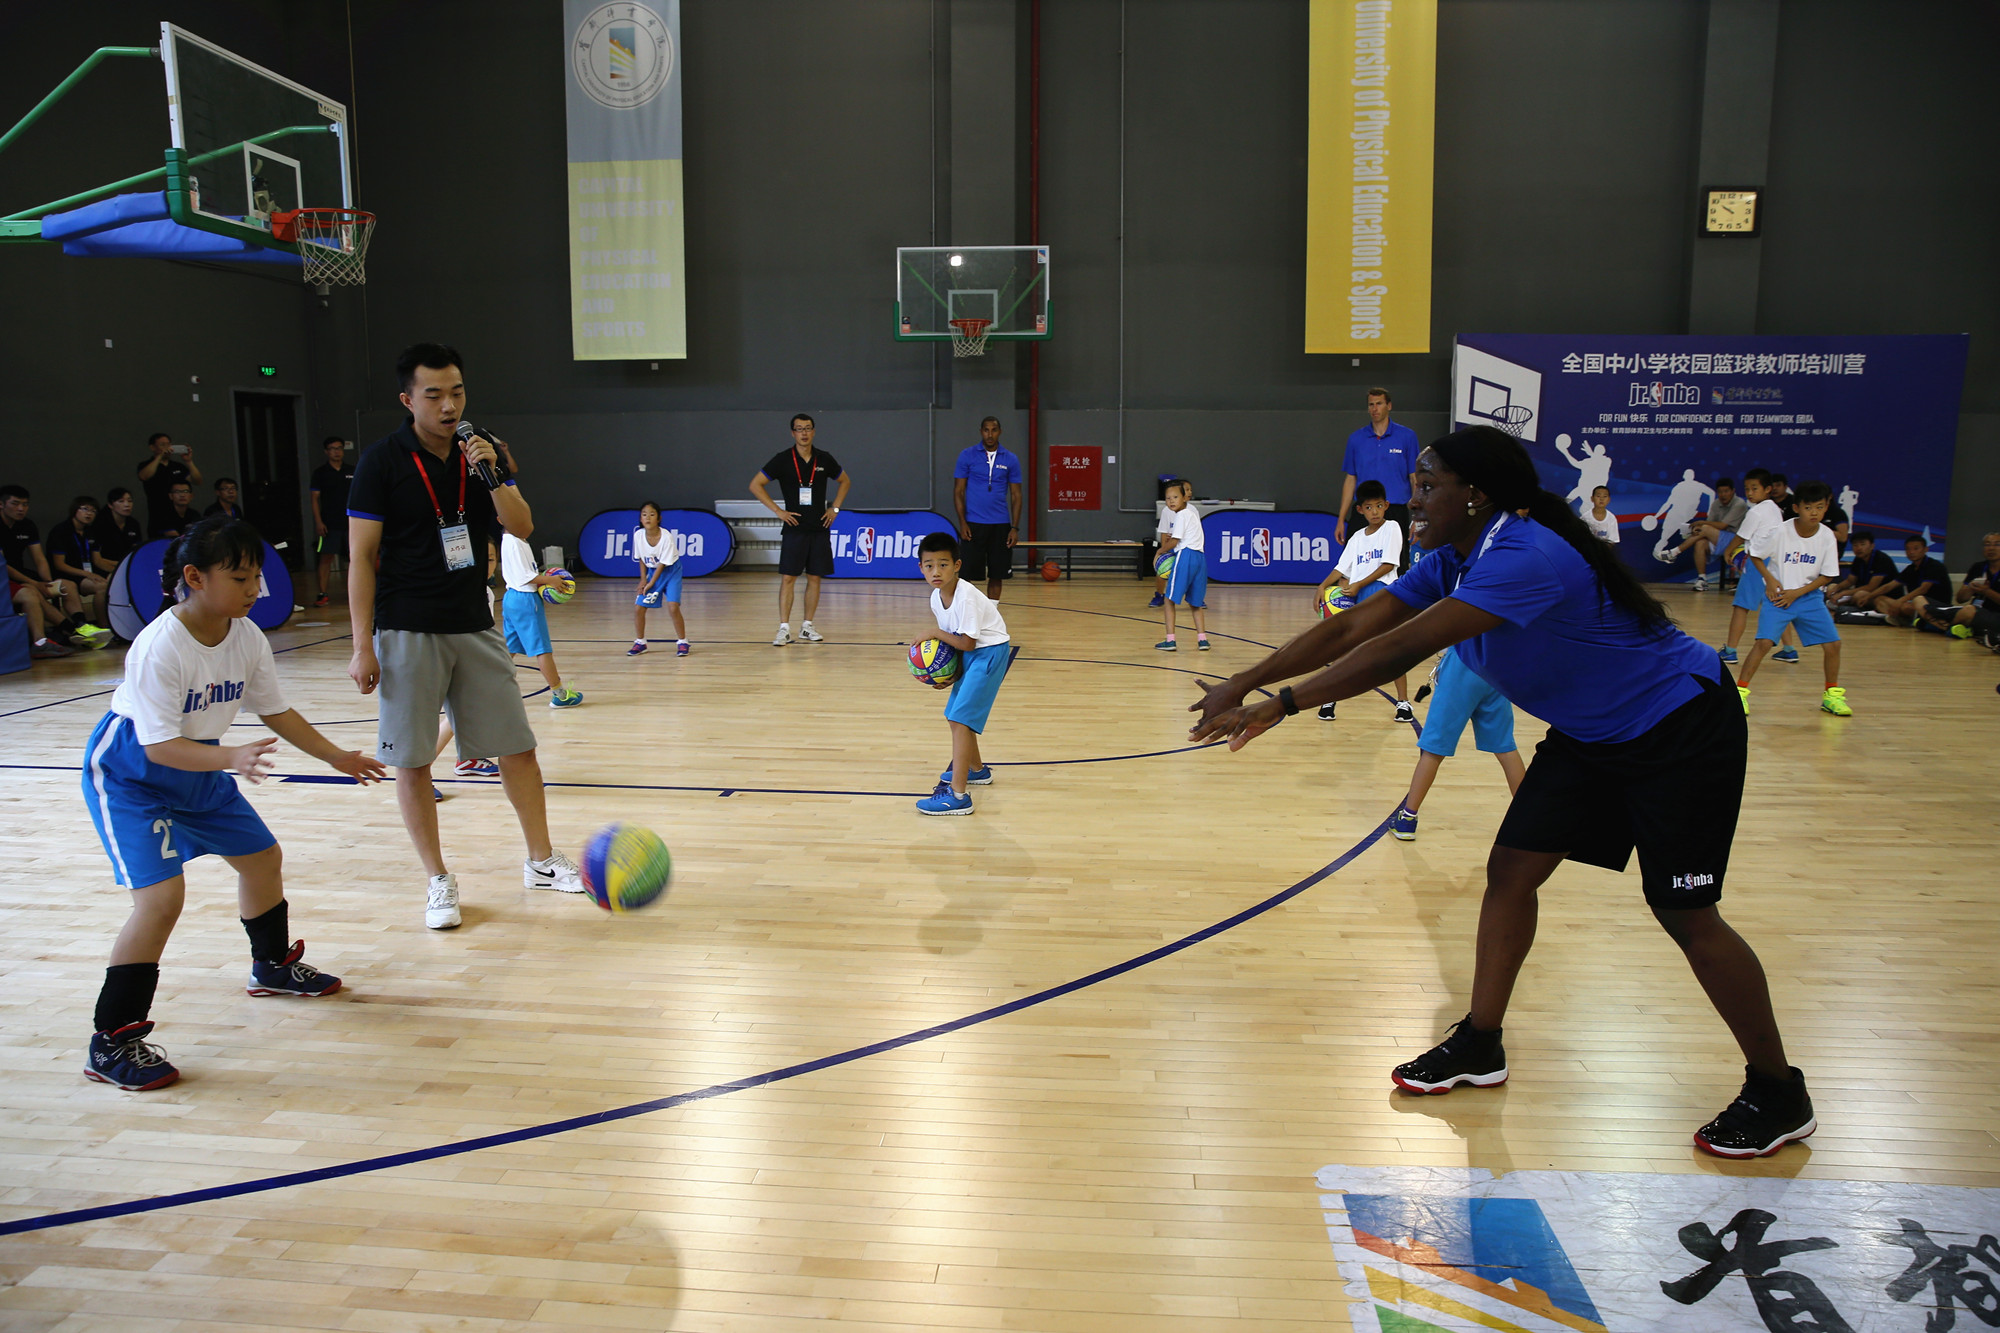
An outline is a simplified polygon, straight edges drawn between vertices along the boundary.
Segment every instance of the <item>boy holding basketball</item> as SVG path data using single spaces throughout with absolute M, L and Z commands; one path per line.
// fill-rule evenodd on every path
M 962 667 L 949 685 L 934 685 L 951 692 L 944 712 L 952 737 L 952 766 L 941 774 L 933 795 L 915 803 L 919 813 L 936 816 L 969 815 L 974 811 L 967 785 L 991 785 L 994 776 L 980 757 L 978 742 L 1011 659 L 1010 636 L 996 604 L 976 587 L 960 580 L 961 564 L 957 539 L 948 533 L 934 532 L 923 538 L 919 547 L 920 569 L 933 590 L 930 603 L 938 630 L 918 635 L 917 640 L 934 637 L 961 653 Z
M 1388 507 L 1385 488 L 1379 480 L 1362 481 L 1356 491 L 1356 507 L 1366 526 L 1349 537 L 1333 570 L 1323 579 L 1315 597 L 1318 606 L 1330 588 L 1338 589 L 1338 598 L 1331 607 L 1342 612 L 1381 592 L 1396 580 L 1404 545 L 1401 525 L 1387 519 Z M 1405 675 L 1396 680 L 1396 722 L 1415 723 Z M 1335 721 L 1334 705 L 1326 704 L 1317 713 L 1320 720 Z
M 565 581 L 561 576 L 542 573 L 526 540 L 505 532 L 501 541 L 501 565 L 506 588 L 502 614 L 508 651 L 529 657 L 552 691 L 550 703 L 551 708 L 571 708 L 583 703 L 582 691 L 565 687 L 556 666 L 546 620 L 541 588 L 563 588 Z
M 1167 575 L 1163 611 L 1165 638 L 1154 647 L 1164 651 L 1177 651 L 1175 617 L 1175 604 L 1184 601 L 1192 610 L 1200 651 L 1211 649 L 1205 629 L 1205 596 L 1207 584 L 1204 535 L 1198 513 L 1191 504 L 1192 483 L 1184 479 L 1169 484 L 1166 495 L 1170 528 L 1163 528 L 1160 556 L 1174 555 L 1171 571 Z

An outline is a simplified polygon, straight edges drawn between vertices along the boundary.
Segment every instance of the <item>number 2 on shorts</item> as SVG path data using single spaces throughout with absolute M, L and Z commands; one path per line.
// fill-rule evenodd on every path
M 162 859 L 178 859 L 178 854 L 172 846 L 172 820 L 161 818 L 154 821 L 152 825 L 152 831 L 161 835 L 160 854 Z

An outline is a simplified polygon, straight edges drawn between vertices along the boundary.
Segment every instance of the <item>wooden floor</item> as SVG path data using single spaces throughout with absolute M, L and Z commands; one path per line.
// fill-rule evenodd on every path
M 1513 1079 L 1503 1090 L 1407 1098 L 1386 1077 L 1464 1012 L 1482 862 L 1506 797 L 1496 764 L 1466 747 L 1444 770 L 1413 845 L 1382 839 L 1296 899 L 1169 957 L 976 1025 L 669 1110 L 340 1178 L 0 1238 L 0 1325 L 6 1328 L 795 1329 L 1282 1330 L 1347 1325 L 1314 1173 L 1322 1167 L 1409 1164 L 2000 1185 L 2000 943 L 1992 821 L 2000 658 L 1930 636 L 1869 628 L 1848 633 L 1849 721 L 1816 712 L 1818 662 L 1759 674 L 1747 802 L 1723 910 L 1764 956 L 1794 1059 L 1810 1074 L 1823 1127 L 1811 1143 L 1751 1165 L 1699 1157 L 1688 1135 L 1736 1092 L 1736 1052 L 1628 875 L 1565 867 L 1544 896 L 1542 935 L 1507 1024 Z M 76 789 L 80 748 L 120 668 L 108 652 L 1 678 L 0 1221 L 106 1205 L 430 1148 L 711 1087 L 910 1034 L 1089 975 L 1202 929 L 1309 877 L 1371 834 L 1405 791 L 1414 743 L 1381 700 L 1353 700 L 1332 725 L 1301 715 L 1239 754 L 1181 751 L 1196 671 L 1227 673 L 1306 623 L 1309 589 L 1214 588 L 1215 652 L 1162 654 L 1143 584 L 1109 577 L 1013 583 L 1002 605 L 1020 652 L 984 742 L 999 775 L 969 819 L 922 820 L 912 809 L 949 754 L 938 697 L 909 682 L 896 643 L 929 622 L 917 585 L 833 584 L 817 619 L 829 642 L 772 649 L 773 578 L 732 574 L 688 585 L 694 655 L 627 658 L 629 586 L 595 583 L 551 617 L 562 669 L 588 703 L 560 713 L 531 697 L 558 842 L 573 852 L 608 819 L 643 821 L 674 848 L 674 891 L 650 912 L 612 919 L 582 900 L 521 889 L 518 835 L 495 783 L 448 783 L 441 819 L 466 906 L 462 930 L 425 931 L 422 881 L 386 790 L 274 781 L 252 795 L 285 847 L 294 930 L 347 989 L 323 1002 L 247 998 L 245 948 L 224 866 L 198 862 L 153 1013 L 180 1084 L 140 1095 L 87 1083 L 79 1073 L 104 955 L 125 911 Z M 357 747 L 372 743 L 374 707 L 346 681 L 345 617 L 272 635 L 294 704 Z M 1716 640 L 1727 603 L 1672 590 L 1683 623 Z M 287 750 L 284 774 L 316 772 Z

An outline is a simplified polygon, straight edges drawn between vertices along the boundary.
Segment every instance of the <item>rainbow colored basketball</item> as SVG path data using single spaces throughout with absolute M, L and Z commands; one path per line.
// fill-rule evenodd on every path
M 1175 551 L 1169 551 L 1159 554 L 1154 563 L 1155 575 L 1161 578 L 1171 578 L 1175 560 Z
M 912 644 L 909 653 L 909 668 L 913 677 L 928 685 L 945 685 L 955 681 L 962 667 L 962 657 L 958 650 L 936 638 L 927 638 Z
M 581 864 L 581 877 L 592 900 L 601 908 L 617 914 L 645 908 L 664 894 L 672 877 L 671 853 L 660 837 L 651 830 L 634 824 L 614 823 L 597 830 L 586 845 Z
M 556 604 L 566 603 L 576 594 L 577 584 L 574 576 L 564 568 L 556 567 L 543 572 L 548 575 L 560 578 L 562 582 L 559 587 L 544 586 L 539 590 L 541 595 L 546 601 Z
M 1356 603 L 1338 587 L 1330 585 L 1322 592 L 1320 608 L 1322 618 L 1328 618 L 1353 607 Z

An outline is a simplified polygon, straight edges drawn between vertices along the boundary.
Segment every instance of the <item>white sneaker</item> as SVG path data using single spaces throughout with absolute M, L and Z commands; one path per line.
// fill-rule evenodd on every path
M 1692 591 L 1699 593 L 1707 591 L 1709 587 L 1708 580 L 1704 577 L 1698 577 L 1693 582 Z
M 782 623 L 772 641 L 772 646 L 786 646 L 794 641 L 788 625 Z
M 431 877 L 429 883 L 425 922 L 428 929 L 439 930 L 457 928 L 462 922 L 455 875 L 447 873 Z
M 802 622 L 799 637 L 802 641 L 815 643 L 824 641 L 824 636 L 817 632 L 810 620 Z
M 550 889 L 566 893 L 584 893 L 585 889 L 580 877 L 580 868 L 562 852 L 554 851 L 546 860 L 538 861 L 531 859 L 524 860 L 523 871 L 524 887 L 531 889 Z

